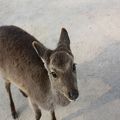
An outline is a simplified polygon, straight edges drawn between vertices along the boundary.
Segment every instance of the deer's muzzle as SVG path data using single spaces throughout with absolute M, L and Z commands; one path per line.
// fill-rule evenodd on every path
M 71 90 L 68 94 L 70 99 L 72 100 L 76 100 L 77 99 L 79 95 L 78 90 L 75 89 Z

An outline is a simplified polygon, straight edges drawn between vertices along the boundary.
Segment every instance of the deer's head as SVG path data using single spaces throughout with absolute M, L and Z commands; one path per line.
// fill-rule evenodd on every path
M 65 28 L 62 28 L 60 38 L 56 49 L 54 50 L 47 49 L 44 45 L 39 42 L 35 41 L 32 44 L 39 57 L 43 60 L 46 69 L 47 69 L 53 89 L 62 94 L 68 99 L 71 100 L 75 100 L 77 99 L 79 94 L 78 91 L 77 84 L 76 71 L 76 67 L 74 61 L 74 57 L 71 51 L 70 46 L 70 40 L 67 32 Z

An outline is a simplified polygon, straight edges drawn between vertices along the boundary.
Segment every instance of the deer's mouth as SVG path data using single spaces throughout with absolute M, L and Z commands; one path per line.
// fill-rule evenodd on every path
M 69 95 L 64 94 L 66 93 L 60 92 L 65 98 L 71 102 L 72 101 L 74 100 L 72 100 L 67 96 Z
M 78 90 L 72 90 L 72 92 L 69 92 L 67 96 L 64 92 L 59 92 L 64 95 L 64 97 L 68 99 L 70 102 L 73 101 L 74 101 L 78 98 L 79 94 Z

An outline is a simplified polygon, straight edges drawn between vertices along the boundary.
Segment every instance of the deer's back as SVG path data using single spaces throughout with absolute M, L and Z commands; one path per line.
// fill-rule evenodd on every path
M 45 92 L 46 92 L 48 86 L 48 89 L 50 87 L 49 84 L 47 72 L 42 61 L 38 56 L 32 46 L 32 42 L 36 40 L 35 38 L 23 30 L 17 27 L 13 26 L 2 26 L 4 27 L 0 27 L 0 70 L 4 76 L 2 77 L 5 77 L 12 82 L 22 89 L 27 92 L 31 89 L 40 89 Z M 39 86 L 41 87 L 38 87 Z

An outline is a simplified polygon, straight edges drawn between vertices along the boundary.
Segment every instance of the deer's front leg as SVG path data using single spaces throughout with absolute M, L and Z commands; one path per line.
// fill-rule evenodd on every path
M 55 114 L 54 110 L 52 111 L 51 112 L 52 120 L 57 120 Z
M 29 99 L 30 104 L 35 114 L 35 118 L 36 120 L 40 120 L 41 116 L 42 116 L 41 111 L 38 106 L 38 105 L 33 102 Z

